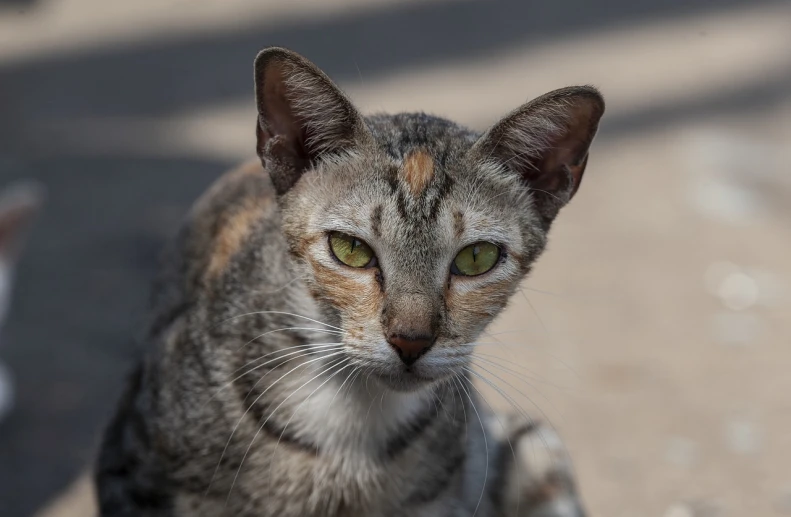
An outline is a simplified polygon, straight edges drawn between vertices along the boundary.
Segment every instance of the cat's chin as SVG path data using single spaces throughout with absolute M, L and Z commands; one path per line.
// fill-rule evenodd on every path
M 409 369 L 405 369 L 391 375 L 380 373 L 374 373 L 375 377 L 380 384 L 387 389 L 398 392 L 410 392 L 421 391 L 426 389 L 437 383 L 440 379 L 432 377 L 428 377 L 421 375 L 413 370 Z

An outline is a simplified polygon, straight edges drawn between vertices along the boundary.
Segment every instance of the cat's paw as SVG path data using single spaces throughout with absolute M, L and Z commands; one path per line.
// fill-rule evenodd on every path
M 502 506 L 504 514 L 509 517 L 584 517 L 585 513 L 576 490 L 573 468 L 564 445 L 557 433 L 549 426 L 542 423 L 528 422 L 512 417 L 506 427 L 511 446 L 506 445 L 504 463 L 508 465 L 504 478 Z

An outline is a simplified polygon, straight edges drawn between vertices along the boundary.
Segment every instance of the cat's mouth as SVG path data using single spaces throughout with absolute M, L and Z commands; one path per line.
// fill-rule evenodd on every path
M 438 381 L 438 379 L 432 376 L 427 376 L 418 371 L 413 367 L 404 367 L 401 371 L 388 374 L 381 372 L 373 372 L 379 382 L 388 388 L 397 391 L 415 391 L 426 387 Z
M 387 388 L 396 391 L 415 391 L 423 389 L 442 381 L 448 376 L 447 372 L 440 372 L 420 361 L 411 365 L 393 365 L 391 364 L 373 368 L 370 375 Z
M 364 348 L 365 353 L 360 353 L 361 347 L 348 348 L 346 352 L 351 357 L 356 369 L 359 368 L 366 379 L 374 380 L 385 388 L 400 392 L 411 391 L 417 391 L 445 381 L 450 377 L 459 374 L 466 363 L 461 354 L 449 354 L 434 348 L 411 360 L 407 360 L 386 343 L 377 343 Z

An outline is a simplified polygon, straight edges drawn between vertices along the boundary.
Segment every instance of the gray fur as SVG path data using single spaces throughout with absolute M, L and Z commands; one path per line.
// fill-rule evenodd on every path
M 524 105 L 482 136 L 446 120 L 422 114 L 379 115 L 363 118 L 330 80 L 304 58 L 284 49 L 267 49 L 256 59 L 259 163 L 247 164 L 221 178 L 193 209 L 170 253 L 159 284 L 148 353 L 137 369 L 107 431 L 96 470 L 101 516 L 440 516 L 583 515 L 563 447 L 549 430 L 522 417 L 490 415 L 478 401 L 468 371 L 475 340 L 504 306 L 543 249 L 552 218 L 577 189 L 603 106 L 600 95 L 590 87 L 563 89 Z M 461 248 L 478 241 L 496 242 L 505 252 L 495 269 L 478 277 L 451 276 L 449 266 Z M 342 231 L 366 241 L 376 253 L 376 267 L 355 270 L 339 263 L 328 248 L 327 232 Z M 432 345 L 418 361 L 407 367 L 387 341 L 391 332 L 428 331 Z M 430 156 L 431 171 L 418 186 L 402 174 L 408 157 L 417 152 Z M 525 451 L 538 439 L 544 444 L 553 461 L 533 462 Z

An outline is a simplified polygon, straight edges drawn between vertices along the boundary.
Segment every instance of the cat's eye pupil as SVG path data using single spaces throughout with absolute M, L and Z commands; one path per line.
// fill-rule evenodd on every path
M 364 268 L 375 263 L 375 257 L 372 249 L 363 241 L 349 235 L 339 232 L 331 232 L 329 235 L 329 246 L 332 253 L 338 261 L 349 267 L 358 268 Z

